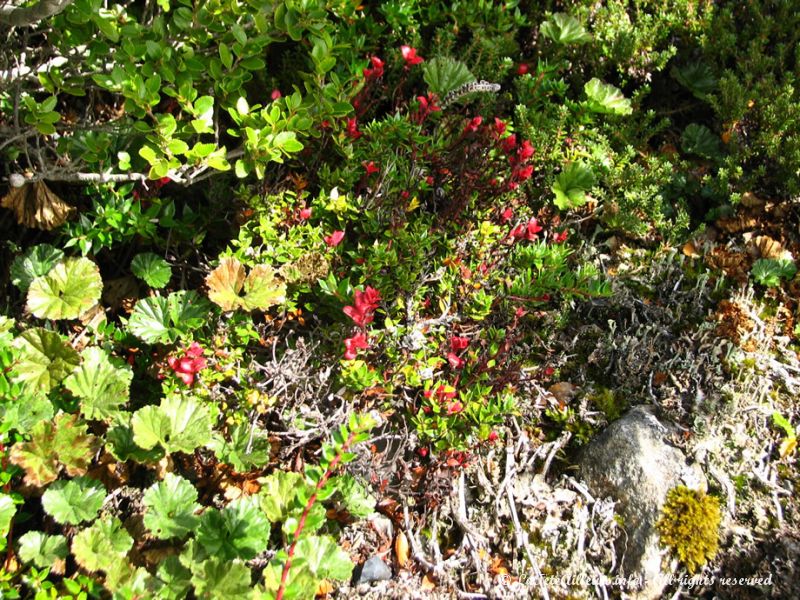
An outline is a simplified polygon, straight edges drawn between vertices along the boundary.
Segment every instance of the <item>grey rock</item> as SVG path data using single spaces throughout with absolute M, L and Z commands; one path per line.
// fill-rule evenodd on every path
M 639 406 L 632 409 L 612 424 L 586 447 L 579 458 L 580 474 L 596 497 L 610 497 L 617 501 L 617 512 L 622 518 L 627 537 L 623 536 L 618 550 L 622 553 L 621 575 L 641 581 L 642 587 L 636 598 L 660 598 L 675 564 L 667 565 L 664 560 L 666 551 L 660 546 L 656 525 L 668 491 L 679 484 L 702 490 L 707 486 L 705 477 L 699 467 L 688 467 L 683 452 L 664 441 L 669 429 L 658 420 L 650 407 Z
M 391 570 L 379 556 L 373 556 L 365 562 L 362 567 L 361 572 L 357 581 L 357 584 L 371 583 L 372 582 L 392 579 L 392 574 Z

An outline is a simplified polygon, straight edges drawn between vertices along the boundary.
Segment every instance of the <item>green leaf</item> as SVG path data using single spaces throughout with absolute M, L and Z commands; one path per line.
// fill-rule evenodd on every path
M 11 461 L 24 469 L 26 473 L 25 480 L 30 485 L 40 487 L 55 480 L 62 466 L 70 476 L 85 474 L 99 443 L 96 438 L 87 432 L 86 424 L 78 421 L 78 416 L 60 413 L 54 421 L 45 421 L 37 424 L 31 432 L 31 440 L 13 445 L 10 456 Z
M 350 514 L 355 517 L 364 517 L 368 516 L 374 512 L 376 501 L 362 484 L 349 474 L 344 474 L 336 477 L 336 487 L 342 496 L 344 504 Z
M 87 347 L 81 354 L 83 362 L 64 382 L 65 387 L 81 400 L 81 413 L 88 419 L 104 419 L 112 416 L 118 412 L 119 407 L 128 402 L 130 385 L 133 378 L 133 373 L 130 367 L 118 359 L 110 357 L 106 351 L 98 347 Z
M 108 430 L 106 437 L 108 444 L 107 448 L 116 459 L 123 462 L 131 459 L 141 463 L 157 463 L 164 455 L 164 450 L 158 445 L 150 449 L 143 449 L 134 442 L 134 436 L 133 431 L 130 425 L 131 413 L 122 413 L 116 417 L 119 422 Z
M 207 407 L 193 398 L 187 398 L 179 396 L 168 396 L 162 399 L 160 407 L 147 406 L 137 411 L 132 418 L 132 425 L 135 443 L 143 449 L 149 449 L 160 444 L 167 453 L 179 451 L 190 453 L 209 442 L 212 436 L 212 425 L 210 413 Z
M 181 477 L 168 472 L 164 480 L 155 484 L 144 493 L 143 503 L 147 508 L 144 517 L 144 525 L 159 539 L 181 538 L 194 530 L 198 522 L 198 518 L 194 513 L 201 507 L 197 502 L 197 491 L 191 483 Z
M 133 434 L 133 440 L 136 445 L 143 449 L 148 450 L 165 443 L 170 436 L 172 431 L 169 419 L 160 407 L 152 406 L 146 406 L 135 412 L 132 418 L 131 423 Z
M 540 26 L 540 31 L 543 35 L 559 45 L 581 44 L 592 40 L 591 36 L 579 21 L 570 15 L 563 13 L 555 13 Z
M 555 182 L 551 188 L 556 197 L 555 202 L 556 206 L 561 210 L 565 210 L 582 206 L 587 201 L 586 194 L 594 185 L 594 175 L 590 168 L 579 162 L 574 162 L 568 164 L 556 178 Z
M 11 281 L 22 293 L 26 293 L 32 281 L 38 277 L 46 275 L 63 259 L 64 255 L 62 251 L 48 244 L 40 244 L 30 248 L 23 254 L 15 258 L 10 268 Z
M 259 497 L 261 510 L 263 511 L 270 522 L 275 523 L 285 520 L 293 506 L 299 488 L 305 485 L 301 474 L 293 472 L 277 471 L 264 478 Z
M 232 465 L 238 472 L 244 472 L 254 467 L 259 468 L 266 466 L 269 461 L 271 452 L 271 445 L 268 434 L 257 427 L 253 429 L 245 422 L 234 426 L 230 432 L 230 442 L 226 441 L 222 434 L 216 434 L 211 446 L 218 458 L 222 461 Z
M 35 317 L 50 319 L 73 319 L 78 317 L 98 302 L 101 296 L 103 284 L 97 265 L 87 258 L 68 258 L 58 264 L 46 275 L 38 277 L 32 281 L 28 290 L 26 307 Z
M 48 392 L 56 386 L 76 368 L 80 361 L 78 353 L 61 338 L 57 333 L 40 328 L 33 328 L 24 332 L 14 340 L 13 345 L 18 351 L 18 358 L 13 367 L 14 379 L 27 384 L 38 390 Z
M 209 303 L 192 291 L 171 292 L 167 298 L 157 296 L 139 300 L 136 305 L 128 322 L 128 328 L 132 334 L 149 343 L 173 343 L 179 338 L 187 335 L 190 331 L 203 325 L 208 317 Z
M 693 123 L 686 127 L 681 138 L 681 145 L 684 152 L 692 154 L 709 159 L 718 159 L 721 155 L 719 138 L 706 126 Z
M 157 570 L 157 577 L 154 581 L 155 584 L 153 597 L 166 600 L 183 600 L 187 597 L 191 584 L 191 571 L 182 565 L 178 557 L 174 555 L 170 555 L 159 566 Z
M 12 520 L 17 510 L 13 499 L 10 495 L 4 494 L 0 494 L 0 536 L 4 541 L 8 534 Z
M 253 497 L 236 499 L 222 510 L 209 509 L 201 516 L 200 523 L 196 533 L 196 538 L 209 555 L 223 560 L 244 559 L 251 559 L 266 549 L 270 531 L 270 525 L 264 513 L 259 509 L 257 499 Z
M 712 70 L 707 64 L 700 62 L 696 62 L 680 67 L 673 67 L 671 74 L 679 83 L 691 91 L 694 96 L 701 100 L 705 100 L 715 89 L 717 85 L 717 81 Z
M 250 569 L 241 561 L 230 561 L 223 559 L 213 558 L 196 565 L 192 565 L 192 582 L 195 587 L 196 597 L 211 600 L 229 600 L 234 598 L 245 600 L 252 598 L 253 594 Z
M 781 283 L 781 279 L 789 280 L 793 278 L 797 272 L 797 268 L 792 260 L 785 258 L 779 259 L 760 259 L 755 262 L 752 267 L 751 274 L 756 282 L 767 287 L 778 287 Z
M 131 269 L 134 275 L 145 282 L 150 288 L 159 289 L 165 287 L 169 282 L 172 276 L 172 271 L 170 265 L 164 259 L 153 253 L 142 253 L 135 256 L 131 262 Z
M 625 98 L 621 91 L 613 85 L 604 83 L 596 77 L 585 84 L 584 89 L 588 99 L 584 105 L 592 112 L 608 114 L 627 115 L 632 113 L 630 100 Z
M 345 551 L 340 548 L 331 536 L 307 536 L 300 539 L 297 544 L 295 551 L 295 562 L 293 566 L 301 569 L 306 566 L 318 579 L 334 579 L 343 581 L 350 578 L 354 565 Z
M 53 405 L 45 393 L 25 387 L 22 394 L 13 402 L 0 403 L 0 418 L 7 429 L 15 429 L 21 432 L 30 432 L 33 427 L 42 422 L 49 421 L 55 413 Z
M 68 546 L 66 537 L 59 535 L 50 535 L 37 531 L 29 531 L 18 539 L 18 556 L 26 563 L 32 563 L 39 568 L 51 568 L 54 572 L 64 573 L 65 560 L 68 554 Z
M 423 77 L 428 86 L 430 91 L 442 98 L 448 93 L 476 80 L 475 76 L 471 73 L 466 65 L 462 62 L 442 55 L 427 62 L 423 65 Z
M 72 541 L 72 552 L 77 563 L 89 572 L 95 572 L 100 570 L 109 571 L 111 565 L 119 562 L 126 561 L 127 554 L 133 544 L 133 539 L 125 529 L 121 521 L 115 516 L 105 516 L 77 534 Z
M 106 497 L 106 491 L 102 484 L 92 479 L 84 477 L 79 477 L 71 480 L 60 480 L 53 483 L 44 493 L 41 500 L 44 511 L 51 516 L 60 524 L 76 525 L 84 521 L 90 521 L 96 517 Z

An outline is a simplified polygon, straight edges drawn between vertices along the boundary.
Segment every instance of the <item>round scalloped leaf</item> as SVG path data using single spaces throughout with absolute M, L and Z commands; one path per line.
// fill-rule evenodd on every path
M 63 574 L 66 558 L 68 554 L 68 546 L 66 537 L 59 535 L 48 535 L 39 531 L 29 531 L 18 539 L 18 556 L 26 563 L 32 563 L 39 568 L 50 567 L 55 573 Z
M 16 257 L 11 266 L 10 273 L 12 282 L 21 292 L 26 293 L 32 281 L 38 277 L 47 275 L 53 267 L 64 258 L 64 252 L 48 244 L 40 244 L 30 248 L 27 252 Z
M 4 540 L 8 533 L 12 519 L 16 513 L 17 509 L 12 497 L 5 494 L 0 494 L 0 536 Z
M 252 497 L 240 498 L 232 502 L 222 510 L 210 509 L 206 510 L 201 517 L 199 526 L 196 533 L 196 539 L 210 555 L 226 560 L 240 559 L 251 559 L 267 548 L 270 530 L 270 524 L 263 512 L 259 509 L 257 498 Z
M 87 419 L 103 419 L 115 415 L 120 407 L 129 400 L 129 389 L 133 376 L 131 368 L 117 359 L 111 358 L 103 349 L 96 347 L 88 347 L 81 354 L 83 362 L 72 374 L 65 379 L 64 384 L 74 395 L 81 399 L 81 412 Z
M 565 210 L 582 206 L 587 201 L 586 194 L 594 185 L 594 175 L 590 168 L 579 162 L 574 162 L 567 165 L 563 170 L 556 178 L 555 182 L 551 188 L 556 197 L 554 202 L 559 209 Z
M 31 282 L 27 297 L 27 308 L 35 317 L 50 319 L 73 319 L 78 317 L 97 303 L 101 296 L 103 284 L 97 265 L 87 258 L 68 258 L 56 265 L 47 275 L 38 277 Z
M 209 288 L 208 296 L 210 300 L 226 311 L 231 311 L 241 306 L 241 299 L 239 295 L 244 286 L 245 278 L 245 267 L 235 258 L 230 257 L 221 259 L 219 266 L 212 271 L 205 280 Z
M 559 45 L 581 44 L 592 40 L 591 36 L 577 19 L 565 13 L 555 13 L 546 21 L 540 27 L 541 33 Z
M 274 269 L 267 265 L 256 265 L 251 271 L 244 283 L 245 295 L 242 301 L 243 308 L 247 310 L 265 310 L 271 306 L 285 302 L 286 284 L 278 278 Z
M 139 300 L 136 305 L 128 322 L 128 328 L 132 334 L 149 343 L 173 343 L 180 337 L 204 324 L 209 315 L 210 304 L 193 291 L 171 292 L 167 298 L 157 296 Z
M 100 482 L 84 477 L 78 477 L 71 480 L 60 480 L 53 483 L 43 494 L 41 500 L 43 509 L 58 523 L 76 525 L 84 521 L 94 520 L 102 505 L 106 496 L 106 490 Z
M 588 99 L 585 104 L 587 108 L 593 112 L 608 114 L 627 115 L 633 113 L 629 99 L 625 98 L 621 91 L 613 85 L 604 83 L 596 77 L 585 84 L 584 89 Z
M 19 357 L 14 366 L 13 371 L 17 381 L 24 382 L 43 392 L 48 392 L 70 374 L 80 362 L 78 353 L 70 346 L 64 342 L 59 334 L 40 328 L 26 330 L 12 343 L 19 351 Z
M 134 275 L 145 282 L 150 288 L 159 289 L 165 287 L 169 282 L 172 276 L 172 271 L 170 265 L 164 259 L 153 253 L 141 253 L 134 257 L 131 263 L 131 269 Z
M 72 541 L 72 549 L 76 562 L 88 571 L 93 572 L 100 570 L 109 571 L 116 561 L 124 559 L 133 544 L 133 539 L 118 518 L 106 516 L 97 521 L 90 527 L 78 533 Z
M 158 539 L 169 539 L 175 537 L 182 537 L 194 530 L 198 522 L 198 517 L 193 513 L 201 507 L 197 502 L 197 491 L 189 481 L 177 475 L 167 473 L 164 480 L 153 485 L 144 494 L 143 501 L 147 509 L 144 516 L 144 524 Z

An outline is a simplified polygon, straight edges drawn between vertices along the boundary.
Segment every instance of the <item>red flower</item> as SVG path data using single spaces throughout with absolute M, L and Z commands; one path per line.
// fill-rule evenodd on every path
M 354 305 L 344 307 L 343 312 L 353 320 L 356 325 L 363 327 L 372 322 L 374 318 L 374 311 L 376 310 L 381 298 L 380 293 L 374 288 L 367 286 L 364 291 L 356 290 L 354 296 Z
M 512 154 L 515 151 L 517 142 L 515 133 L 508 136 L 500 141 L 501 149 L 508 155 Z
M 347 119 L 346 135 L 352 139 L 356 139 L 360 138 L 364 134 L 358 130 L 357 118 L 353 117 Z
M 520 63 L 517 68 L 517 71 L 516 71 L 518 75 L 523 75 L 528 73 L 529 72 L 529 68 L 528 64 L 524 63 Z
M 324 240 L 326 244 L 330 247 L 334 247 L 340 244 L 344 238 L 345 232 L 341 230 L 334 230 L 330 235 L 324 236 Z
M 363 164 L 366 171 L 367 175 L 370 175 L 374 173 L 378 173 L 380 172 L 380 168 L 376 166 L 375 165 L 374 161 L 370 161 L 367 163 L 361 163 Z
M 282 95 L 279 89 L 278 90 L 277 88 L 272 90 L 271 94 L 271 98 L 273 101 L 279 99 Z
M 372 67 L 370 68 L 363 69 L 363 75 L 367 80 L 372 79 L 377 79 L 383 76 L 384 72 L 384 67 L 385 63 L 380 58 L 373 56 L 370 60 Z
M 489 442 L 495 442 L 499 437 L 499 436 L 496 431 L 491 431 L 488 436 L 488 438 L 487 438 Z
M 415 117 L 415 121 L 420 124 L 424 121 L 427 116 L 433 112 L 441 111 L 441 107 L 436 104 L 437 98 L 435 94 L 428 92 L 427 96 L 417 96 L 417 100 L 419 104 L 419 108 Z
M 532 157 L 535 151 L 530 141 L 524 140 L 517 151 L 517 155 L 520 161 L 525 161 Z
M 424 61 L 423 57 L 417 55 L 417 50 L 414 48 L 407 45 L 401 45 L 401 51 L 402 55 L 407 67 L 410 67 L 419 64 Z
M 369 344 L 366 336 L 362 331 L 353 336 L 344 340 L 346 350 L 344 354 L 344 360 L 352 360 L 356 358 L 359 349 L 369 349 Z
M 465 365 L 465 361 L 452 352 L 447 354 L 447 358 L 448 362 L 453 369 L 457 369 L 461 368 Z
M 305 220 L 309 219 L 312 215 L 312 209 L 310 208 L 304 208 L 299 211 L 299 217 L 301 220 Z
M 184 352 L 184 356 L 180 357 L 172 356 L 168 357 L 167 361 L 169 365 L 180 379 L 189 387 L 193 384 L 195 375 L 200 371 L 206 367 L 207 363 L 206 359 L 202 357 L 203 349 L 197 342 L 193 342 Z
M 501 218 L 502 223 L 506 223 L 512 219 L 513 217 L 513 211 L 510 207 L 506 207 L 502 212 L 500 216 Z
M 535 241 L 538 237 L 538 233 L 542 231 L 542 227 L 538 223 L 537 219 L 532 217 L 527 224 L 518 224 L 510 233 L 508 236 L 516 240 L 526 238 L 529 241 Z
M 447 415 L 454 415 L 462 412 L 464 407 L 462 403 L 458 401 L 454 401 L 456 402 L 451 402 L 447 404 L 446 409 Z
M 497 135 L 502 135 L 506 130 L 506 125 L 503 121 L 496 117 L 494 119 L 494 130 Z
M 482 122 L 482 116 L 477 116 L 470 120 L 464 129 L 464 133 L 475 133 L 478 129 Z
M 527 165 L 523 167 L 515 167 L 513 171 L 512 176 L 515 180 L 524 181 L 528 179 L 532 176 L 533 170 L 533 165 Z
M 562 243 L 567 239 L 568 235 L 568 229 L 567 231 L 566 229 L 559 233 L 555 233 L 553 237 L 553 242 L 556 243 Z
M 432 186 L 434 184 L 434 180 L 433 176 L 429 176 L 431 175 L 427 176 L 426 177 L 425 181 L 428 186 Z
M 451 351 L 455 352 L 466 349 L 469 343 L 469 339 L 465 337 L 453 336 L 450 340 Z

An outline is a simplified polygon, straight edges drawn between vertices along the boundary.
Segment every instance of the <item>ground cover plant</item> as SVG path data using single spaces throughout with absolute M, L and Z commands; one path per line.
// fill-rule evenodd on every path
M 377 596 L 512 597 L 619 594 L 621 589 L 563 575 L 614 576 L 621 519 L 570 477 L 575 454 L 632 404 L 655 404 L 682 428 L 681 447 L 711 462 L 713 494 L 677 488 L 660 524 L 684 571 L 734 575 L 782 569 L 769 539 L 799 539 L 795 503 L 798 352 L 798 224 L 797 13 L 785 2 L 540 2 L 295 0 L 102 2 L 41 0 L 0 5 L 0 153 L 3 167 L 0 207 L 0 523 L 5 560 L 0 571 L 0 596 L 12 598 L 308 598 L 368 591 L 367 560 L 377 557 L 393 569 Z M 701 540 L 687 538 L 683 507 L 712 515 Z M 577 568 L 564 558 L 592 530 Z

